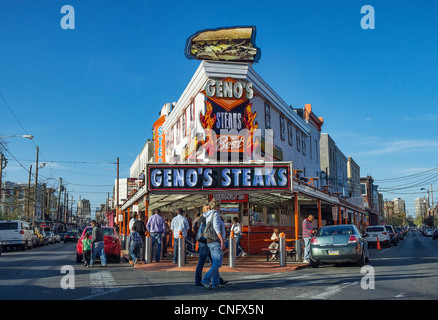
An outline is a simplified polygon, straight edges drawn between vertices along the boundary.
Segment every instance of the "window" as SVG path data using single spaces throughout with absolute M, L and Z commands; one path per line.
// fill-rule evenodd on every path
M 293 146 L 293 128 L 291 123 L 289 121 L 287 125 L 288 129 L 288 141 L 289 145 Z
M 296 133 L 296 139 L 297 151 L 300 152 L 301 150 L 301 136 L 299 131 L 298 130 L 297 128 Z
M 309 139 L 309 149 L 310 159 L 313 159 L 313 155 L 312 144 L 311 136 Z
M 286 133 L 285 120 L 283 116 L 284 115 L 280 115 L 280 132 L 281 140 L 285 141 L 286 137 Z
M 361 184 L 361 195 L 366 195 L 367 194 L 366 191 L 366 185 L 365 184 Z
M 270 106 L 269 104 L 265 102 L 265 127 L 266 129 L 270 129 L 271 127 L 271 121 L 270 110 Z
M 302 150 L 303 156 L 306 156 L 306 138 L 303 134 L 301 137 L 302 143 Z
M 315 138 L 315 148 L 316 162 L 319 163 L 319 153 L 318 142 Z
M 182 115 L 182 138 L 185 138 L 186 136 L 186 129 L 187 123 L 186 118 L 187 110 L 184 110 L 184 111 Z

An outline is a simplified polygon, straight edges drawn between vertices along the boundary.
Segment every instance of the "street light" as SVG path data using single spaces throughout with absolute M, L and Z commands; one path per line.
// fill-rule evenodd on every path
M 11 135 L 3 137 L 0 137 L 0 139 L 4 139 L 12 137 L 21 137 L 26 138 L 31 140 L 35 137 L 31 135 L 27 135 L 27 134 L 25 135 Z

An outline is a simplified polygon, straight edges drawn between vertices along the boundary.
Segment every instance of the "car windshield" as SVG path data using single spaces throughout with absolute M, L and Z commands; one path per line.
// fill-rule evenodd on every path
M 0 224 L 0 230 L 17 230 L 18 228 L 18 223 L 16 222 L 3 222 L 1 223 Z
M 367 230 L 367 232 L 383 232 L 386 230 L 382 227 L 369 227 L 365 230 Z
M 67 232 L 66 235 L 75 235 L 78 233 L 74 232 Z
M 112 228 L 102 228 L 105 236 L 114 236 L 114 229 Z M 87 233 L 91 236 L 93 227 L 87 227 L 85 230 L 84 234 Z
M 353 228 L 348 226 L 339 226 L 335 227 L 331 226 L 332 227 L 326 227 L 321 229 L 317 232 L 316 236 L 322 236 L 339 235 L 343 235 L 354 234 Z

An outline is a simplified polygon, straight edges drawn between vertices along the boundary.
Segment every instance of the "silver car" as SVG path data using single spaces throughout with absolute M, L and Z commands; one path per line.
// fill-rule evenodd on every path
M 311 254 L 311 266 L 315 268 L 319 266 L 320 263 L 337 263 L 356 262 L 360 267 L 366 264 L 369 260 L 368 242 L 364 239 L 358 229 L 353 225 L 336 225 L 334 226 L 326 226 L 319 229 L 311 240 L 310 248 Z

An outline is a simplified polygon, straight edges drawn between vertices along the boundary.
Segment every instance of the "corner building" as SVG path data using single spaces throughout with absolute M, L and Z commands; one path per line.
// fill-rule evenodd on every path
M 122 232 L 133 206 L 144 209 L 146 216 L 150 216 L 154 208 L 160 208 L 165 218 L 172 218 L 177 208 L 182 207 L 193 220 L 200 213 L 204 204 L 214 197 L 221 199 L 221 214 L 226 225 L 237 216 L 243 227 L 242 246 L 247 253 L 259 253 L 270 244 L 266 241 L 277 227 L 285 234 L 288 240 L 295 241 L 300 238 L 302 220 L 310 214 L 315 216 L 315 227 L 328 224 L 354 223 L 362 230 L 366 219 L 364 210 L 348 203 L 338 196 L 329 193 L 321 183 L 320 140 L 323 119 L 315 115 L 310 104 L 300 109 L 293 109 L 253 70 L 252 63 L 240 62 L 220 62 L 203 60 L 177 102 L 164 105 L 154 128 L 155 162 L 147 164 L 145 170 L 146 175 L 145 184 L 129 199 L 122 205 L 119 222 Z

